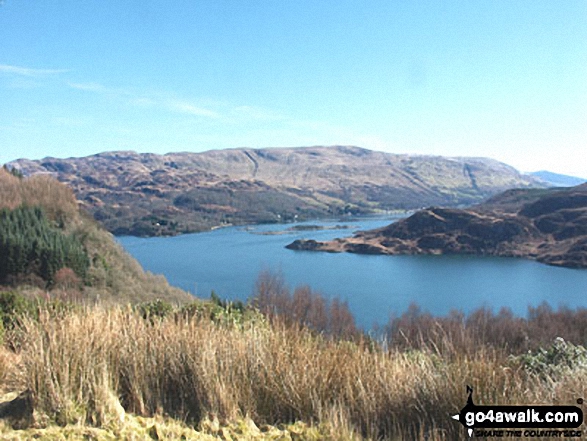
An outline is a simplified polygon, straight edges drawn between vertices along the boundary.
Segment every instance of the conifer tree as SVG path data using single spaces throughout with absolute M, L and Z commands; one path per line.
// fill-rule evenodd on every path
M 0 209 L 0 283 L 5 283 L 10 276 L 33 274 L 38 275 L 49 284 L 53 282 L 53 277 L 58 270 L 65 267 L 71 268 L 79 277 L 83 279 L 89 266 L 89 259 L 81 243 L 76 238 L 67 235 L 60 229 L 52 225 L 44 214 L 43 210 L 37 207 L 28 207 L 22 206 L 13 210 Z

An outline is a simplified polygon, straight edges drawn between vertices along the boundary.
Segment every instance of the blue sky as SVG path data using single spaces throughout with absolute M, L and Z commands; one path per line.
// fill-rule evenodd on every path
M 22 157 L 29 158 L 83 156 L 107 150 L 129 149 L 142 152 L 201 151 L 219 148 L 321 145 L 357 145 L 381 151 L 457 156 L 490 156 L 528 172 L 541 169 L 587 177 L 587 0 L 430 1 L 184 0 L 165 2 L 122 0 L 3 0 L 0 7 L 0 163 Z

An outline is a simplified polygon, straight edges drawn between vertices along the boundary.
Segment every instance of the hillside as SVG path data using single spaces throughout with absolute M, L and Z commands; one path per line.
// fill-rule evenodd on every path
M 48 173 L 70 186 L 88 211 L 113 234 L 152 235 L 169 235 L 203 230 L 222 225 L 285 221 L 355 213 L 371 213 L 378 210 L 413 209 L 431 205 L 455 206 L 472 204 L 508 188 L 543 186 L 541 181 L 521 174 L 511 167 L 491 159 L 387 154 L 356 147 L 323 147 L 219 150 L 200 153 L 140 154 L 133 152 L 110 152 L 82 158 L 30 160 L 20 159 L 7 165 L 23 172 L 25 176 Z
M 294 250 L 343 251 L 370 254 L 469 254 L 523 257 L 554 265 L 587 269 L 587 183 L 579 186 L 566 189 L 513 190 L 507 191 L 490 199 L 485 203 L 466 210 L 439 208 L 430 208 L 419 211 L 407 218 L 380 229 L 360 232 L 351 238 L 334 240 L 330 242 L 296 241 L 287 247 Z
M 192 297 L 181 290 L 171 287 L 163 277 L 145 273 L 138 263 L 117 244 L 112 235 L 97 225 L 95 221 L 82 213 L 71 190 L 49 176 L 35 176 L 28 178 L 20 178 L 0 168 L 0 290 L 15 290 L 30 296 L 49 296 L 66 300 L 84 300 L 121 303 L 163 299 L 176 303 L 189 301 Z
M 576 186 L 587 182 L 587 179 L 566 175 L 555 173 L 544 170 L 540 171 L 532 172 L 528 174 L 540 179 L 544 181 L 550 185 L 560 187 L 567 187 Z

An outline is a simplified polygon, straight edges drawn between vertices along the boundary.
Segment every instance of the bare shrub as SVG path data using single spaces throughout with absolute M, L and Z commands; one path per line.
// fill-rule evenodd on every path
M 502 308 L 496 313 L 487 308 L 481 308 L 466 315 L 456 310 L 443 317 L 434 317 L 428 313 L 422 312 L 417 305 L 411 305 L 405 313 L 400 316 L 391 318 L 386 328 L 386 335 L 389 346 L 400 349 L 432 349 L 442 354 L 455 353 L 465 354 L 474 352 L 480 347 L 489 347 L 498 349 L 505 353 L 518 354 L 550 345 L 557 336 L 571 343 L 583 345 L 587 344 L 587 309 L 581 308 L 574 310 L 562 307 L 554 311 L 547 303 L 536 307 L 529 307 L 527 317 L 517 317 L 508 308 Z
M 265 271 L 258 276 L 254 294 L 250 303 L 271 319 L 277 319 L 289 326 L 295 326 L 309 329 L 332 336 L 350 339 L 361 338 L 362 334 L 356 325 L 355 320 L 346 302 L 342 302 L 336 298 L 329 300 L 319 293 L 306 286 L 297 287 L 292 294 L 287 287 L 282 275 Z
M 20 190 L 21 184 L 20 179 L 13 175 L 3 168 L 0 168 L 0 209 L 5 208 L 11 210 L 17 207 L 22 203 L 22 199 Z
M 254 295 L 251 303 L 263 313 L 271 317 L 280 315 L 284 315 L 289 311 L 290 305 L 290 294 L 285 282 L 283 275 L 278 273 L 273 273 L 269 271 L 262 271 L 258 277 L 256 282 Z
M 83 286 L 81 280 L 72 269 L 65 267 L 56 272 L 54 278 L 54 285 L 50 295 L 55 299 L 66 301 L 72 301 L 76 302 L 81 300 L 82 298 L 81 290 Z
M 54 279 L 54 283 L 55 287 L 60 289 L 67 290 L 78 290 L 81 286 L 82 281 L 71 268 L 64 267 L 58 270 L 55 274 Z
M 360 332 L 356 327 L 354 318 L 346 302 L 341 302 L 335 297 L 330 304 L 329 331 L 332 335 L 339 336 L 345 338 L 352 338 L 357 336 Z
M 77 202 L 72 190 L 68 187 L 60 183 L 55 179 L 47 175 L 37 175 L 27 178 L 20 179 L 2 168 L 0 171 L 0 208 L 14 209 L 23 204 L 30 206 L 37 206 L 42 207 L 48 217 L 52 220 L 62 224 L 77 217 L 78 209 Z
M 72 220 L 77 216 L 78 210 L 76 199 L 71 189 L 50 176 L 46 175 L 37 175 L 21 180 L 21 186 L 22 202 L 29 206 L 39 206 L 43 208 L 46 214 L 50 219 L 63 225 L 67 222 Z

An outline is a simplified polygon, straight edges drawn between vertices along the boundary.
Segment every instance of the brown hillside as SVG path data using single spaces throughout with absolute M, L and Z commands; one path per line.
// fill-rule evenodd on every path
M 454 206 L 474 203 L 509 188 L 540 186 L 540 181 L 521 174 L 511 167 L 493 160 L 481 158 L 450 158 L 434 156 L 401 155 L 378 152 L 356 147 L 325 147 L 215 150 L 202 153 L 138 154 L 134 152 L 110 152 L 82 158 L 30 160 L 22 159 L 8 164 L 27 175 L 50 174 L 70 186 L 88 210 L 108 229 L 116 234 L 153 235 L 198 231 L 220 225 L 268 222 L 339 215 L 347 213 L 371 213 L 379 210 L 412 209 L 433 205 Z
M 470 254 L 523 257 L 554 265 L 582 268 L 587 268 L 587 184 L 575 187 L 544 190 L 518 190 L 508 191 L 468 210 L 432 208 L 419 211 L 407 218 L 380 229 L 356 233 L 355 237 L 328 242 L 296 241 L 287 248 L 300 250 L 342 251 L 377 254 Z

